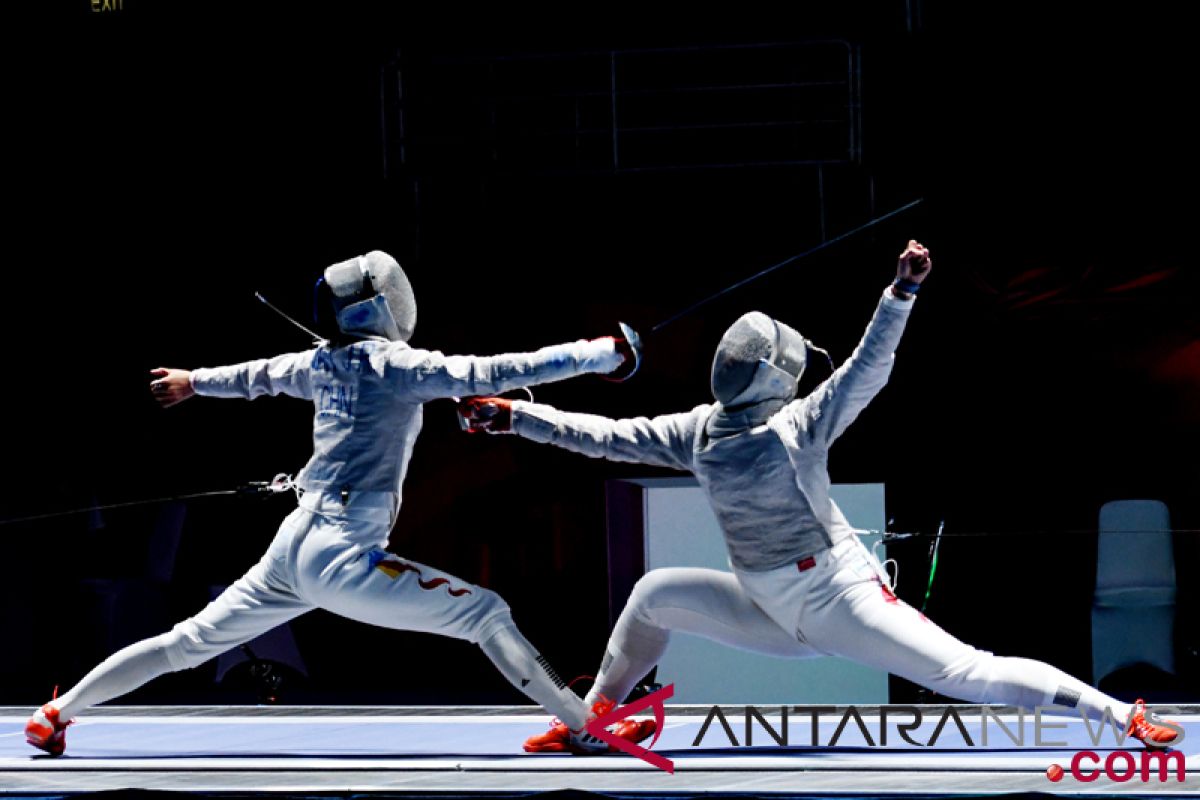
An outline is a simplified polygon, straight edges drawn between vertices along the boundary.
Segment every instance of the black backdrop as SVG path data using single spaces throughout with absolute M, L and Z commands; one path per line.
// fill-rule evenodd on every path
M 906 238 L 929 243 L 937 264 L 902 345 L 893 382 L 832 451 L 835 482 L 885 481 L 897 529 L 1030 532 L 1033 536 L 948 539 L 929 614 L 950 630 L 987 649 L 1042 658 L 1085 677 L 1090 673 L 1088 621 L 1094 554 L 1097 510 L 1106 499 L 1154 496 L 1170 503 L 1175 528 L 1198 528 L 1200 333 L 1191 227 L 1196 136 L 1186 120 L 1196 71 L 1172 15 L 1060 11 L 1050 20 L 1037 5 L 979 4 L 864 2 L 798 16 L 752 14 L 654 20 L 614 7 L 515 17 L 463 8 L 437 15 L 400 7 L 172 5 L 127 0 L 114 13 L 73 1 L 6 28 L 6 246 L 3 516 L 230 486 L 300 467 L 308 453 L 308 410 L 297 401 L 195 402 L 163 413 L 145 389 L 149 368 L 223 364 L 307 346 L 251 297 L 260 288 L 288 309 L 301 309 L 322 266 L 377 247 L 395 253 L 410 272 L 422 305 L 414 346 L 485 354 L 609 332 L 618 317 L 644 329 L 693 300 L 817 242 L 809 173 L 799 167 L 522 173 L 413 149 L 398 163 L 391 79 L 402 68 L 423 100 L 405 122 L 420 133 L 419 108 L 436 113 L 448 60 L 839 39 L 861 52 L 861 172 L 871 174 L 873 196 L 829 209 L 828 236 L 915 197 L 925 198 L 918 210 L 732 295 L 653 338 L 644 375 L 623 386 L 586 378 L 538 392 L 547 403 L 615 415 L 674 411 L 706 400 L 710 352 L 725 324 L 750 307 L 782 317 L 841 357 L 851 350 Z M 594 670 L 607 630 L 603 480 L 648 471 L 582 459 L 512 439 L 461 436 L 448 402 L 429 405 L 392 549 L 499 590 L 523 628 L 565 675 Z M 2 703 L 34 703 L 118 646 L 197 610 L 211 584 L 234 580 L 266 545 L 288 502 L 215 499 L 191 503 L 170 584 L 147 583 L 155 508 L 4 527 Z M 521 701 L 468 644 L 372 629 L 317 612 L 293 625 L 310 674 L 286 699 L 336 702 Z M 228 702 L 247 696 L 215 686 L 208 667 L 160 681 L 130 699 Z M 1197 599 L 1187 582 L 1198 555 L 1196 537 L 1178 536 L 1181 631 L 1196 627 Z M 924 546 L 898 544 L 906 598 L 920 602 L 926 566 Z M 1183 637 L 1180 668 L 1196 674 Z

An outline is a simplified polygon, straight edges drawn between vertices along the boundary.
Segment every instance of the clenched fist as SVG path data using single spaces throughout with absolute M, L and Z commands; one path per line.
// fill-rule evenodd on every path
M 899 255 L 897 267 L 897 280 L 908 281 L 919 285 L 928 275 L 931 270 L 932 264 L 930 254 L 928 249 L 915 240 L 909 240 L 905 250 Z

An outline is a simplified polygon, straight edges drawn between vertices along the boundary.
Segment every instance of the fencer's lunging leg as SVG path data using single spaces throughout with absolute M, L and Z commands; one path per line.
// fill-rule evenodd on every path
M 748 651 L 800 659 L 818 654 L 785 632 L 748 598 L 732 574 L 710 569 L 686 568 L 665 568 L 651 571 L 637 583 L 612 632 L 597 679 L 586 700 L 589 704 L 602 696 L 622 702 L 635 684 L 661 659 L 673 631 L 692 634 Z
M 298 557 L 299 582 L 306 596 L 313 597 L 324 608 L 352 619 L 395 629 L 429 632 L 477 643 L 509 682 L 575 731 L 584 727 L 590 713 L 587 705 L 567 686 L 516 627 L 507 603 L 495 592 L 419 562 L 397 556 L 378 547 L 356 548 L 352 542 L 342 542 L 343 531 L 335 526 L 317 526 L 302 545 Z M 386 537 L 387 527 L 377 531 Z
M 574 730 L 582 729 L 588 720 L 590 706 L 571 690 L 545 659 L 519 631 L 509 616 L 508 623 L 478 645 L 510 683 Z
M 51 703 L 64 722 L 89 707 L 122 696 L 160 675 L 197 666 L 286 622 L 312 608 L 311 604 L 299 598 L 290 588 L 284 556 L 292 532 L 305 523 L 306 516 L 296 513 L 286 519 L 268 551 L 258 563 L 195 616 L 176 625 L 171 631 L 131 645 L 115 653 L 92 670 L 69 691 Z
M 167 651 L 171 644 L 172 634 L 168 633 L 141 641 L 120 650 L 94 668 L 68 692 L 49 704 L 59 710 L 61 720 L 69 720 L 88 707 L 126 694 L 155 678 L 173 670 Z
M 647 610 L 644 606 L 634 606 L 635 594 L 622 612 L 607 643 L 601 666 L 594 683 L 584 701 L 589 704 L 604 697 L 621 703 L 642 676 L 646 675 L 658 662 L 666 650 L 670 635 L 669 631 L 643 619 Z
M 1102 719 L 1107 708 L 1117 721 L 1125 720 L 1131 708 L 1053 666 L 1031 659 L 998 656 L 965 644 L 883 589 L 879 584 L 868 583 L 853 587 L 824 619 L 804 629 L 812 642 L 826 651 L 883 669 L 948 696 L 970 702 L 1014 705 L 1028 709 L 1053 705 L 1077 708 L 1091 719 Z
M 799 577 L 793 568 L 757 575 L 741 574 L 751 596 L 761 597 L 780 624 L 791 624 L 801 639 L 822 651 L 888 671 L 953 698 L 986 704 L 1009 704 L 1027 708 L 1055 705 L 1077 708 L 1092 719 L 1102 719 L 1107 708 L 1116 720 L 1125 720 L 1132 708 L 1050 665 L 1030 659 L 997 656 L 963 643 L 900 600 L 885 585 L 886 574 L 875 558 L 856 540 L 836 547 L 812 572 L 808 587 L 809 572 Z
M 194 667 L 291 619 L 310 607 L 293 597 L 279 597 L 255 583 L 253 571 L 233 585 L 197 615 L 177 625 L 169 632 L 138 642 L 115 653 L 92 670 L 69 691 L 51 703 L 59 712 L 61 720 L 69 720 L 88 707 L 122 696 L 165 673 Z

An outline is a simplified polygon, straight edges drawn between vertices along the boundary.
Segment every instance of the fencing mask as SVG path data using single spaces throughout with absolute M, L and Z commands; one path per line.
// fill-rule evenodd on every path
M 728 328 L 718 346 L 712 365 L 711 384 L 713 395 L 726 408 L 748 405 L 767 400 L 789 401 L 796 396 L 798 382 L 807 362 L 807 341 L 794 329 L 760 312 L 748 312 Z
M 330 305 L 339 331 L 349 337 L 381 336 L 393 341 L 406 341 L 413 335 L 416 319 L 416 302 L 411 285 L 397 261 L 383 251 L 373 251 L 365 255 L 327 267 L 319 283 L 315 309 L 319 322 Z

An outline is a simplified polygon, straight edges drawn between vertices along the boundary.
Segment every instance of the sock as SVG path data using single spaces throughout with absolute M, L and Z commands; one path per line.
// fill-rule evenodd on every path
M 942 687 L 930 681 L 930 688 L 972 702 L 1010 704 L 1028 709 L 1053 705 L 1076 709 L 1092 720 L 1102 720 L 1106 709 L 1110 709 L 1112 718 L 1123 724 L 1133 707 L 1107 695 L 1051 665 L 1031 659 L 1016 657 L 998 657 L 985 654 L 983 658 L 973 659 L 971 667 L 962 671 L 950 670 Z
M 666 649 L 670 637 L 668 632 L 641 621 L 634 614 L 623 612 L 616 625 L 608 643 L 603 661 L 595 682 L 584 702 L 589 707 L 602 696 L 621 704 L 639 680 L 644 676 L 658 663 Z
M 485 641 L 480 643 L 480 647 L 505 677 L 517 688 L 563 722 L 572 730 L 578 730 L 584 727 L 589 716 L 589 706 L 572 691 L 525 637 L 513 625 L 502 628 Z

